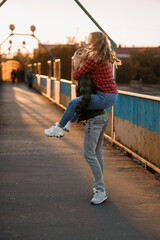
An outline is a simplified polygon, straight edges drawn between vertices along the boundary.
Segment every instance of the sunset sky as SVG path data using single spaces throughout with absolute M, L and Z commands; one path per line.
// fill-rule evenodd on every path
M 15 27 L 15 33 L 30 33 L 30 26 L 35 24 L 36 28 L 35 35 L 39 38 L 42 43 L 65 43 L 68 36 L 75 36 L 77 41 L 84 41 L 90 32 L 99 30 L 81 9 L 74 0 L 47 0 L 43 1 L 37 0 L 7 0 L 0 8 L 0 44 L 10 34 L 9 25 L 14 23 Z M 160 0 L 154 0 L 150 1 L 142 0 L 114 0 L 110 1 L 104 0 L 80 0 L 81 4 L 85 7 L 107 33 L 116 43 L 128 46 L 160 46 Z M 22 41 L 26 41 L 26 48 L 30 51 L 37 46 L 37 41 L 32 37 L 27 37 L 13 36 L 2 45 L 1 51 L 5 52 L 9 46 L 9 40 L 13 40 L 13 49 L 15 52 L 18 47 L 22 48 Z

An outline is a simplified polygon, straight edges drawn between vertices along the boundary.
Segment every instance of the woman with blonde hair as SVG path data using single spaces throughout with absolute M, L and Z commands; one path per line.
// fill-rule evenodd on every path
M 85 74 L 89 73 L 96 89 L 96 94 L 92 94 L 90 102 L 87 109 L 105 109 L 110 107 L 114 105 L 117 99 L 118 94 L 118 90 L 113 75 L 113 64 L 119 65 L 121 62 L 116 56 L 114 52 L 111 48 L 108 40 L 105 34 L 101 32 L 94 32 L 89 34 L 88 41 L 89 47 L 75 54 L 78 54 L 82 62 L 80 69 L 75 69 L 72 74 L 75 80 L 79 80 Z M 70 119 L 73 123 L 78 117 L 78 116 L 83 110 L 81 106 L 82 97 L 78 97 L 70 101 L 65 112 L 64 113 L 60 121 L 50 128 L 45 130 L 45 134 L 50 137 L 54 136 L 59 137 L 64 136 L 62 128 L 69 131 L 70 125 Z
M 91 57 L 90 58 L 94 59 L 94 61 L 101 61 L 104 63 L 109 64 L 113 64 L 120 65 L 122 61 L 115 56 L 115 52 L 112 49 L 110 45 L 110 43 L 107 36 L 102 32 L 91 32 L 88 37 L 88 41 L 89 47 L 85 49 L 84 50 L 84 57 L 86 54 L 87 58 Z

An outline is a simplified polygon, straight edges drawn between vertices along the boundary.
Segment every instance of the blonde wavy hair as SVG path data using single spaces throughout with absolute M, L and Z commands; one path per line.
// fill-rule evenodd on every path
M 88 37 L 89 47 L 85 49 L 84 50 L 82 56 L 82 57 L 87 58 L 93 58 L 97 63 L 97 61 L 101 61 L 106 64 L 112 64 L 121 65 L 121 60 L 116 57 L 115 53 L 112 49 L 110 45 L 109 41 L 106 35 L 102 32 L 91 32 Z

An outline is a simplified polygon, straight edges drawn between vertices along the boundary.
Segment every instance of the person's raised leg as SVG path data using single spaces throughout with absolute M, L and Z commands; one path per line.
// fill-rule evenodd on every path
M 117 99 L 118 94 L 108 93 L 102 93 L 97 91 L 97 93 L 95 94 L 91 94 L 91 100 L 89 104 L 88 109 L 105 109 L 110 107 L 114 105 Z
M 66 124 L 70 124 L 68 123 L 73 117 L 73 116 L 75 117 L 77 118 L 79 116 L 77 114 L 77 117 L 76 117 L 75 113 L 75 110 L 79 103 L 81 99 L 81 97 L 73 99 L 69 102 L 67 108 L 64 113 L 60 121 L 55 124 L 55 126 L 50 127 L 52 128 L 46 129 L 45 130 L 45 135 L 49 137 L 60 137 L 64 136 L 63 129 L 66 125 Z
M 73 119 L 73 116 L 75 116 L 75 112 L 76 108 L 80 102 L 81 98 L 82 97 L 77 97 L 79 98 L 76 98 L 70 101 L 68 104 L 67 108 L 64 113 L 60 121 L 59 120 L 59 125 L 60 127 L 64 127 L 69 120 Z M 78 118 L 78 115 L 77 116 Z

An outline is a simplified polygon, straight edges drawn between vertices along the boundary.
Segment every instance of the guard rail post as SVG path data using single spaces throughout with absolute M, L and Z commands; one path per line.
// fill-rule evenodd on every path
M 33 72 L 36 76 L 37 72 L 37 63 L 34 63 L 33 66 Z
M 71 60 L 71 83 L 72 81 L 71 88 L 71 100 L 75 98 L 76 98 L 76 89 L 75 80 L 73 78 L 72 73 L 74 69 L 73 61 L 74 59 L 72 55 Z
M 48 75 L 46 89 L 46 93 L 48 98 L 52 97 L 51 96 L 51 76 L 52 68 L 52 64 L 51 60 L 49 60 L 47 61 L 48 69 Z
M 39 61 L 37 64 L 37 86 L 40 91 L 40 82 L 41 68 L 41 64 Z
M 54 62 L 54 77 L 56 78 L 55 85 L 55 102 L 58 104 L 60 104 L 60 87 L 61 71 L 61 63 L 60 59 L 56 59 Z

